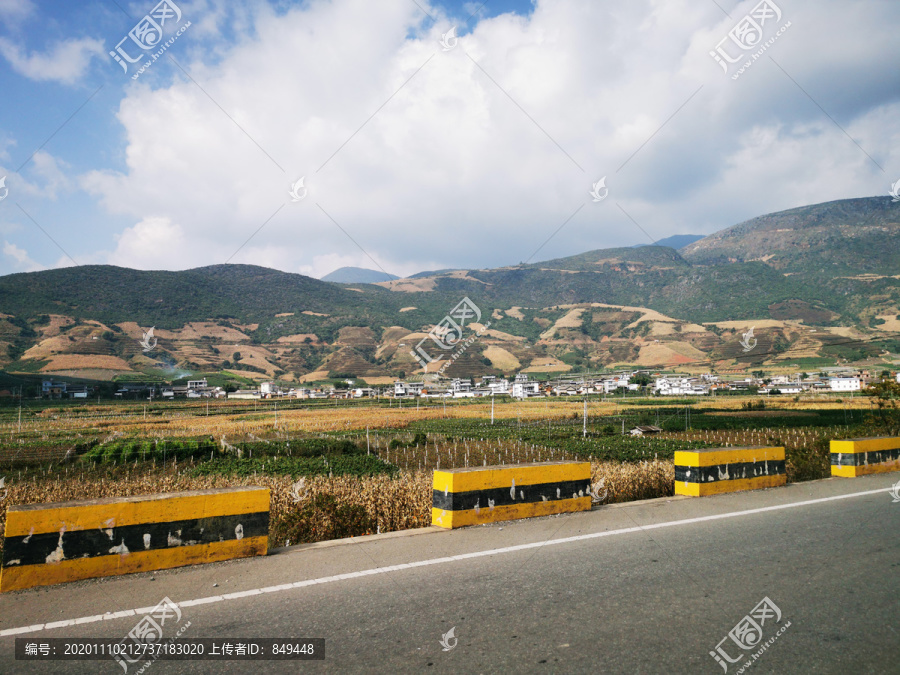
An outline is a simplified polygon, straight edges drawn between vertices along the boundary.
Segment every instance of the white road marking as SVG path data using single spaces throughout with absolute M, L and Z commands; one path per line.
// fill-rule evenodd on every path
M 575 536 L 445 557 L 394 565 L 355 572 L 233 593 L 183 601 L 176 603 L 181 608 L 219 602 L 314 585 L 409 569 L 507 553 L 637 532 L 745 516 L 888 492 L 893 488 L 878 489 L 778 505 L 646 525 Z M 0 630 L 0 637 L 29 633 L 69 626 L 149 613 L 155 607 L 145 607 L 79 618 Z

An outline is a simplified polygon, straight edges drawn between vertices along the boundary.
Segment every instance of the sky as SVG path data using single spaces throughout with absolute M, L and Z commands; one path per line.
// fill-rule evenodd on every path
M 900 4 L 894 0 L 749 0 L 490 0 L 480 3 L 416 0 L 135 1 L 0 0 L 0 275 L 88 263 L 173 271 L 223 263 L 254 264 L 320 277 L 342 266 L 360 266 L 403 276 L 430 269 L 499 267 L 572 255 L 595 249 L 650 243 L 674 234 L 709 234 L 762 214 L 838 199 L 887 195 L 900 178 L 900 61 Z

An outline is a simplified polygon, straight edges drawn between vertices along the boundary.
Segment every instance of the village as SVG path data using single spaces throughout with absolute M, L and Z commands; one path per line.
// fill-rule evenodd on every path
M 823 371 L 766 377 L 759 370 L 751 377 L 727 379 L 711 372 L 698 376 L 637 370 L 608 374 L 586 374 L 582 376 L 539 380 L 531 378 L 528 373 L 520 373 L 511 379 L 489 375 L 476 378 L 446 378 L 429 374 L 419 380 L 397 380 L 390 386 L 368 386 L 364 380 L 348 378 L 336 384 L 301 387 L 269 381 L 261 382 L 257 388 L 228 391 L 220 386 L 210 386 L 205 378 L 187 381 L 179 385 L 133 382 L 120 384 L 114 395 L 117 399 L 171 400 L 176 398 L 197 399 L 209 398 L 239 400 L 282 399 L 464 399 L 503 396 L 521 400 L 540 397 L 640 395 L 664 396 L 713 396 L 732 393 L 769 396 L 826 393 L 851 393 L 865 390 L 873 376 L 869 371 L 844 368 L 830 368 Z M 41 387 L 41 399 L 86 399 L 94 395 L 89 386 L 45 379 Z M 900 372 L 893 376 L 900 382 Z

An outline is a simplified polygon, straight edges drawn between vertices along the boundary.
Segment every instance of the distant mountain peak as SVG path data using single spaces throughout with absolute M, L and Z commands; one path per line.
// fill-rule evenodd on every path
M 320 280 L 335 283 L 375 283 L 395 280 L 400 277 L 380 271 L 356 267 L 342 267 L 322 277 Z
M 705 235 L 684 234 L 678 234 L 664 238 L 653 243 L 652 246 L 660 246 L 669 247 L 677 250 L 689 245 L 699 240 L 704 238 Z M 646 244 L 638 244 L 632 248 L 638 248 L 649 245 Z

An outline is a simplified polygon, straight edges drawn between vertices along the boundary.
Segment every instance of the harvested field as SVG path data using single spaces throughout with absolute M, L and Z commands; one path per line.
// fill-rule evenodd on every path
M 121 372 L 133 372 L 128 363 L 119 357 L 107 355 L 60 354 L 49 356 L 49 363 L 42 368 L 41 372 L 48 372 L 91 370 L 109 370 Z

